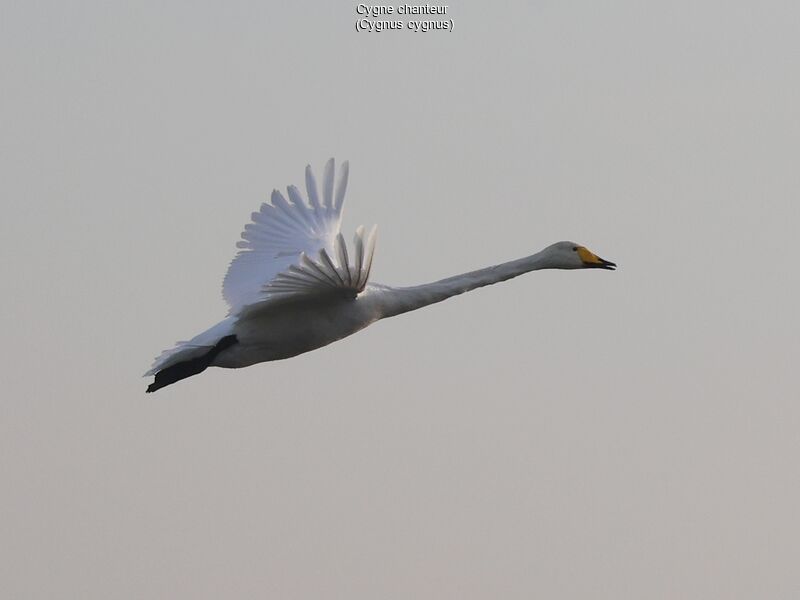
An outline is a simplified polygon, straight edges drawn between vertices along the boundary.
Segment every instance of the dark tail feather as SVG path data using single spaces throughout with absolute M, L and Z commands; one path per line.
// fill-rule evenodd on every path
M 230 335 L 223 338 L 205 354 L 176 364 L 166 368 L 156 373 L 154 382 L 147 387 L 146 392 L 151 393 L 171 384 L 181 380 L 200 373 L 205 370 L 219 353 L 238 342 L 235 335 Z

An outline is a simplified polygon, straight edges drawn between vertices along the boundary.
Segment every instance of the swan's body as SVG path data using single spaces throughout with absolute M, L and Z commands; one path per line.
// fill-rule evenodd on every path
M 480 287 L 503 281 L 534 270 L 544 269 L 615 268 L 614 264 L 599 258 L 584 247 L 570 242 L 558 242 L 531 256 L 419 286 L 396 288 L 368 282 L 374 249 L 375 229 L 367 237 L 362 226 L 357 230 L 351 256 L 339 231 L 348 171 L 346 161 L 334 196 L 334 163 L 332 159 L 326 164 L 322 202 L 318 196 L 316 185 L 310 166 L 305 170 L 309 205 L 293 185 L 288 188 L 289 201 L 274 190 L 271 204 L 265 203 L 246 227 L 239 245 L 243 249 L 233 260 L 224 281 L 223 294 L 232 309 L 227 318 L 187 342 L 181 342 L 158 357 L 147 375 L 155 375 L 155 382 L 148 387 L 148 393 L 211 367 L 240 368 L 263 362 L 288 358 L 316 349 L 353 334 L 378 320 L 420 308 Z

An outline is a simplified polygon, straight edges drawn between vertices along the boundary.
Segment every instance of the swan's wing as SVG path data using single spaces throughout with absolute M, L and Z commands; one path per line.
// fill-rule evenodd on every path
M 366 236 L 364 227 L 360 226 L 354 235 L 351 261 L 342 233 L 338 233 L 334 241 L 334 250 L 331 254 L 323 247 L 313 259 L 304 252 L 300 254 L 299 260 L 277 275 L 269 282 L 263 286 L 258 300 L 243 307 L 238 313 L 240 317 L 250 316 L 277 303 L 315 299 L 340 298 L 354 298 L 365 289 L 372 266 L 376 236 L 376 226 Z
M 301 267 L 302 255 L 317 257 L 324 250 L 329 257 L 335 254 L 336 240 L 340 230 L 342 210 L 349 172 L 348 163 L 343 162 L 338 183 L 334 191 L 334 160 L 330 159 L 324 168 L 322 202 L 318 194 L 316 182 L 310 166 L 306 167 L 306 182 L 308 204 L 294 185 L 287 188 L 288 200 L 277 190 L 273 191 L 270 203 L 264 203 L 258 212 L 252 213 L 252 222 L 246 225 L 237 246 L 241 249 L 230 264 L 223 283 L 223 295 L 230 307 L 231 314 L 240 312 L 243 307 L 264 300 L 264 290 L 280 273 L 288 273 L 291 266 Z

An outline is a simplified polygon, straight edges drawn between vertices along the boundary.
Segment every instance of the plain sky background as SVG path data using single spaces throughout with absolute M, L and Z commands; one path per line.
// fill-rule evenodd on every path
M 798 245 L 800 174 L 800 10 L 795 2 L 688 1 L 452 2 L 453 33 L 355 33 L 355 2 L 14 2 L 0 4 L 0 190 L 3 208 L 0 230 L 2 343 L 0 349 L 0 597 L 17 599 L 266 598 L 293 599 L 788 598 L 800 595 L 800 411 L 796 369 L 800 348 Z M 344 229 L 380 224 L 373 281 L 400 285 L 421 283 L 532 253 L 557 240 L 573 239 L 621 266 L 617 272 L 538 272 L 375 325 L 356 336 L 295 359 L 237 370 L 214 369 L 149 396 L 142 374 L 161 350 L 208 327 L 226 314 L 219 287 L 243 225 L 273 188 L 302 182 L 306 163 L 320 171 L 329 155 L 352 161 Z

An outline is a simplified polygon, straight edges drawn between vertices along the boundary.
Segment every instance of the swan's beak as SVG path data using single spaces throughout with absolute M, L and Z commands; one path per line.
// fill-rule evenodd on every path
M 613 270 L 616 268 L 616 264 L 599 257 L 584 247 L 580 246 L 577 251 L 579 256 L 581 259 L 585 268 L 600 268 L 608 270 Z

